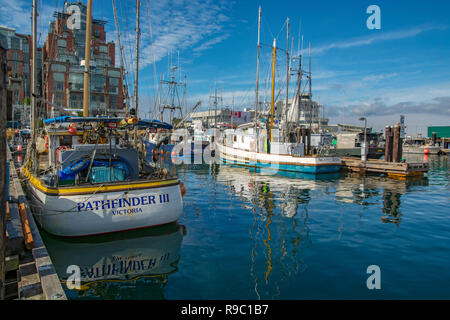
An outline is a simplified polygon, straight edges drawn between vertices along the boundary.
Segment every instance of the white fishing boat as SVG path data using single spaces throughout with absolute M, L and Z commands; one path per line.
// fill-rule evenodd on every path
M 65 116 L 44 120 L 44 128 L 38 131 L 36 113 L 36 98 L 32 95 L 31 130 L 31 144 L 21 171 L 31 202 L 34 216 L 43 229 L 58 236 L 87 236 L 149 227 L 174 222 L 181 216 L 183 208 L 182 199 L 182 185 L 174 172 L 165 168 L 163 162 L 156 157 L 152 163 L 146 163 L 146 156 L 142 151 L 142 140 L 137 134 L 138 129 L 172 129 L 171 125 L 157 121 L 139 121 L 137 117 L 113 118 L 103 116 L 89 117 L 89 79 L 92 12 L 92 0 L 89 0 L 87 10 L 86 39 L 85 46 L 83 105 L 83 117 Z M 138 64 L 136 60 L 136 69 L 134 114 L 138 115 L 138 80 Z M 36 53 L 36 9 L 34 5 L 33 10 L 33 58 Z M 36 64 L 33 62 L 32 92 L 36 92 Z M 139 25 L 139 11 L 137 6 L 137 25 Z M 138 40 L 139 31 L 135 32 Z
M 270 169 L 276 171 L 285 171 L 316 174 L 323 173 L 331 173 L 340 171 L 341 165 L 341 158 L 319 153 L 314 154 L 311 142 L 311 129 L 300 125 L 297 118 L 300 113 L 301 103 L 301 82 L 302 76 L 301 61 L 299 69 L 296 94 L 289 110 L 287 101 L 281 119 L 277 119 L 278 124 L 274 125 L 275 74 L 276 60 L 276 38 L 273 42 L 272 77 L 271 107 L 267 119 L 259 119 L 258 108 L 259 59 L 260 37 L 261 7 L 259 11 L 258 36 L 258 51 L 255 112 L 255 119 L 254 123 L 243 124 L 236 129 L 225 130 L 225 134 L 216 141 L 217 150 L 222 160 L 227 163 L 252 167 Z M 308 73 L 309 84 L 311 77 L 311 72 Z M 289 71 L 287 77 L 286 83 L 289 83 Z M 288 62 L 287 70 L 291 69 Z M 285 99 L 288 100 L 288 92 Z M 297 116 L 293 115 L 296 111 Z
M 298 143 L 270 142 L 265 134 L 264 130 L 258 134 L 258 138 L 256 138 L 252 127 L 247 129 L 225 130 L 225 136 L 216 142 L 217 151 L 221 159 L 226 163 L 250 167 L 268 169 L 276 171 L 283 171 L 314 174 L 339 172 L 341 167 L 341 160 L 339 157 L 304 155 L 304 143 Z M 273 130 L 274 135 L 278 133 L 278 129 Z
M 28 161 L 22 170 L 36 220 L 45 230 L 53 234 L 63 236 L 82 236 L 107 233 L 148 227 L 165 224 L 176 221 L 183 212 L 181 189 L 182 185 L 174 173 L 163 167 L 145 165 L 141 168 L 138 150 L 121 137 L 125 131 L 119 129 L 121 119 L 63 117 L 59 119 L 51 119 L 44 121 L 46 125 L 44 133 L 48 142 L 48 153 L 39 154 L 37 161 Z M 102 135 L 101 131 L 109 133 Z M 91 125 L 92 129 L 85 129 Z M 82 127 L 86 130 L 77 130 Z

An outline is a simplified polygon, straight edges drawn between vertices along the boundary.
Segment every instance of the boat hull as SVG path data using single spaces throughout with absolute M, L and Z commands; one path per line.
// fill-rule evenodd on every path
M 402 152 L 406 154 L 439 154 L 441 150 L 441 148 L 437 146 L 403 146 L 402 148 Z M 425 151 L 428 150 L 428 152 Z
M 282 155 L 262 153 L 257 153 L 249 151 L 241 150 L 221 145 L 217 143 L 217 151 L 219 152 L 221 160 L 226 163 L 244 166 L 273 170 L 274 171 L 283 171 L 314 174 L 339 172 L 341 168 L 341 160 L 337 157 L 311 157 L 313 156 L 298 157 L 287 155 Z
M 173 184 L 132 189 L 124 187 L 122 190 L 93 193 L 83 193 L 83 188 L 78 188 L 74 194 L 54 194 L 47 192 L 30 181 L 27 182 L 27 190 L 32 203 L 35 219 L 42 228 L 51 234 L 68 237 L 87 236 L 144 228 L 175 222 L 181 216 L 183 209 L 182 198 L 178 180 Z M 71 188 L 63 188 L 67 191 Z

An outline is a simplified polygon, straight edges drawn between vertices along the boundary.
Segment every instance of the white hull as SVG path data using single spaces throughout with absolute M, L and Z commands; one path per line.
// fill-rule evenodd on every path
M 414 154 L 426 154 L 425 149 L 429 150 L 428 151 L 428 154 L 438 154 L 441 150 L 441 148 L 437 146 L 404 146 L 402 147 L 402 151 L 403 153 Z
M 260 167 L 275 170 L 308 173 L 322 173 L 339 172 L 341 164 L 341 159 L 337 157 L 319 157 L 307 156 L 299 157 L 281 154 L 273 154 L 256 152 L 244 150 L 226 146 L 216 142 L 217 149 L 221 158 L 225 161 L 234 164 Z
M 31 183 L 27 183 L 27 187 L 32 201 L 34 215 L 41 227 L 50 233 L 61 236 L 87 236 L 148 227 L 165 224 L 176 221 L 181 216 L 183 208 L 181 192 L 179 184 L 154 188 L 140 189 L 121 191 L 111 191 L 100 193 L 69 195 L 52 195 L 44 192 Z

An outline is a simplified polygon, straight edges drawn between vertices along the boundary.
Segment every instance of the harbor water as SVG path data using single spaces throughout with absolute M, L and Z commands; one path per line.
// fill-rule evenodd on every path
M 320 176 L 294 176 L 252 171 L 248 169 L 221 164 L 177 165 L 178 175 L 188 188 L 184 199 L 184 213 L 178 223 L 154 228 L 79 239 L 67 239 L 56 237 L 42 231 L 43 238 L 69 299 L 316 299 L 450 299 L 450 215 L 449 160 L 447 156 L 417 156 L 411 160 L 428 161 L 431 170 L 423 177 L 404 181 L 376 175 L 362 177 L 344 173 Z M 372 273 L 368 271 L 368 266 L 379 266 L 379 289 L 368 289 L 368 280 Z M 81 286 L 77 289 L 70 289 L 73 264 L 81 269 Z

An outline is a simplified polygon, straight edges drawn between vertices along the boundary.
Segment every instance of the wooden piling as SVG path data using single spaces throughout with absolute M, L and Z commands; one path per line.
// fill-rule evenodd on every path
M 400 152 L 401 147 L 400 142 L 400 126 L 396 125 L 398 126 L 394 126 L 393 131 L 393 149 L 392 162 L 396 162 L 396 163 L 400 162 L 401 157 Z
M 385 161 L 388 162 L 392 162 L 392 157 L 393 145 L 392 147 L 393 141 L 392 129 L 390 126 L 386 126 L 385 131 Z

